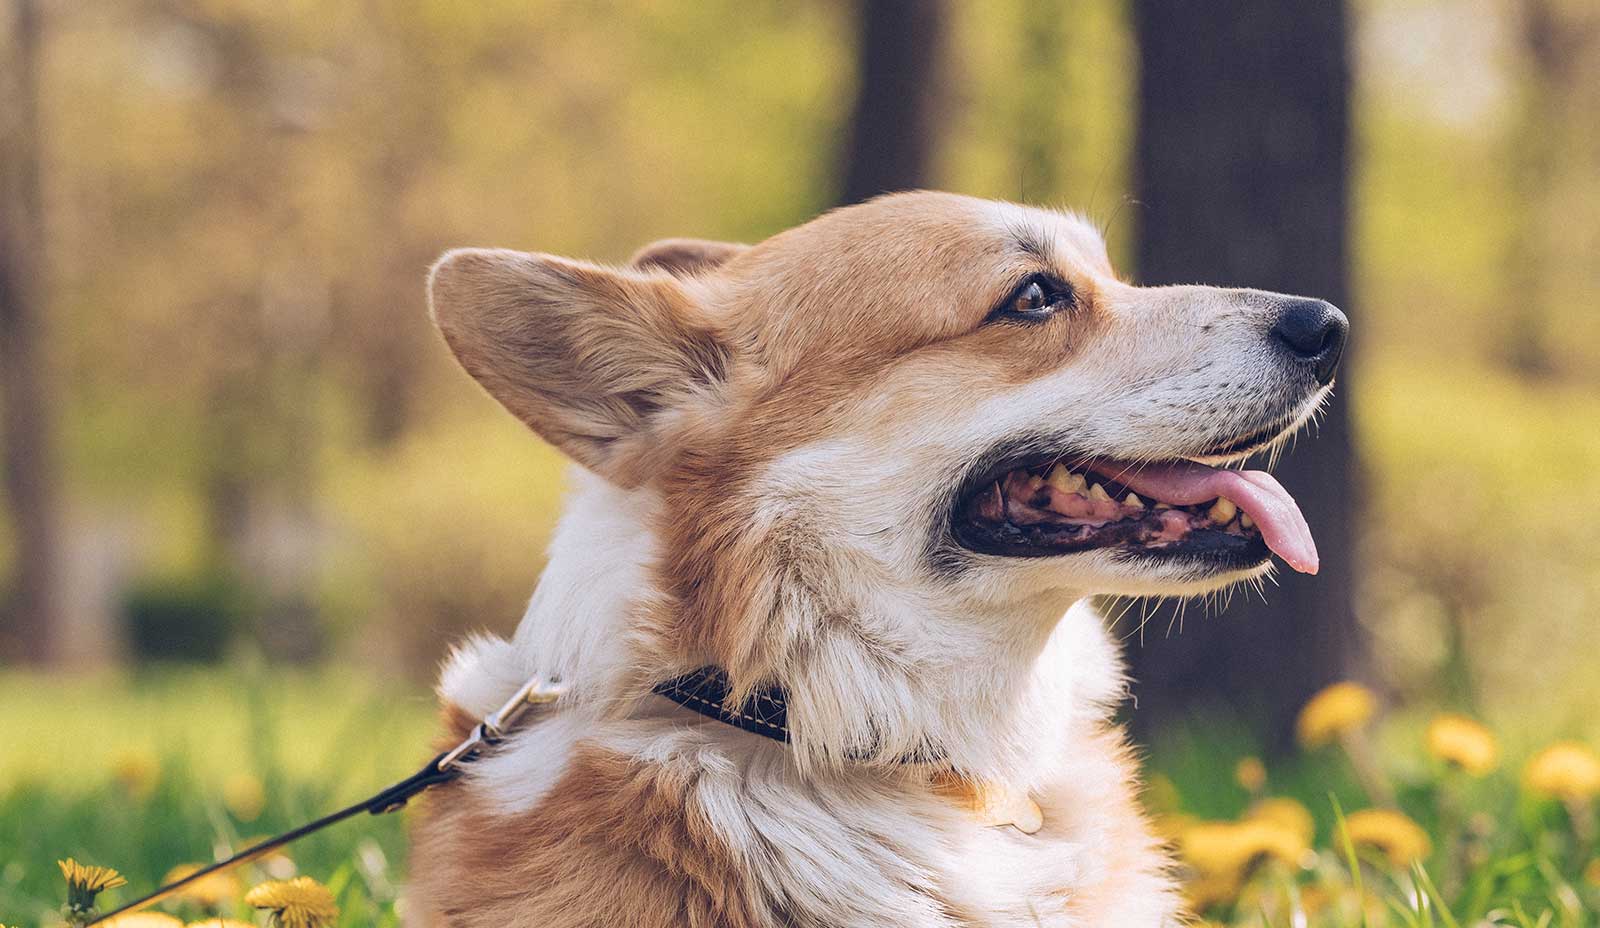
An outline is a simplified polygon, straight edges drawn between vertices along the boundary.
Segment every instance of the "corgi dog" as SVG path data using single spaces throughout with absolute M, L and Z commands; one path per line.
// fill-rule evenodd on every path
M 439 687 L 452 743 L 533 675 L 563 683 L 561 701 L 430 794 L 414 825 L 407 910 L 411 924 L 465 928 L 907 926 L 1159 926 L 1185 923 L 1167 854 L 1137 806 L 1138 769 L 1111 713 L 1126 691 L 1118 652 L 1092 594 L 1188 596 L 1263 576 L 1275 555 L 1296 571 L 1316 572 L 1318 553 L 1294 499 L 1267 473 L 1223 468 L 1294 434 L 1328 396 L 1348 328 L 1341 311 L 1321 300 L 1243 289 L 1131 286 L 1116 275 L 1097 229 L 1072 214 L 935 192 L 906 192 L 837 210 L 752 246 L 682 239 L 651 244 L 621 268 L 514 250 L 454 249 L 434 264 L 428 282 L 432 316 L 454 356 L 496 401 L 575 462 L 572 493 L 550 544 L 547 566 L 513 639 L 472 638 L 447 661 Z

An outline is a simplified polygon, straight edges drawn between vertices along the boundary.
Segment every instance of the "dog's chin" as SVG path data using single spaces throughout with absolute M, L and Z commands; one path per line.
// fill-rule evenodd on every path
M 1083 578 L 1082 587 L 1102 593 L 1123 596 L 1166 596 L 1177 597 L 1200 596 L 1271 574 L 1274 568 L 1268 557 L 1247 567 L 1239 568 L 1213 561 L 1172 559 L 1157 562 L 1118 559 L 1107 565 L 1096 565 L 1096 569 L 1073 572 Z

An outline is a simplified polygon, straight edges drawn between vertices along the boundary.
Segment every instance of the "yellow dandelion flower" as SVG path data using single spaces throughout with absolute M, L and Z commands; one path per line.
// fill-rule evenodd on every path
M 1234 773 L 1236 782 L 1249 793 L 1254 794 L 1261 792 L 1266 786 L 1267 772 L 1263 763 L 1259 758 L 1252 756 L 1247 756 L 1237 762 Z
M 113 868 L 80 864 L 73 857 L 63 860 L 58 860 L 58 865 L 70 887 L 83 891 L 97 893 L 101 891 L 126 885 L 127 881 Z
M 86 914 L 93 911 L 95 897 L 102 891 L 126 885 L 127 881 L 116 870 L 107 867 L 83 865 L 71 858 L 58 861 L 58 865 L 68 885 L 68 911 L 75 914 Z
M 1313 696 L 1302 709 L 1297 720 L 1297 738 L 1307 748 L 1320 746 L 1359 729 L 1367 723 L 1376 712 L 1377 700 L 1372 692 L 1359 684 L 1347 681 L 1330 685 Z
M 1483 776 L 1494 770 L 1498 763 L 1499 753 L 1496 740 L 1488 728 L 1473 719 L 1457 714 L 1441 714 L 1433 719 L 1429 725 L 1426 736 L 1428 749 L 1433 756 L 1473 776 Z
M 115 917 L 104 922 L 96 928 L 185 928 L 182 920 L 171 915 L 155 912 L 136 912 Z
M 148 750 L 130 749 L 121 752 L 114 757 L 112 763 L 112 774 L 117 784 L 133 798 L 144 799 L 152 795 L 159 778 L 159 764 L 154 754 Z
M 1259 800 L 1252 805 L 1247 814 L 1248 819 L 1270 822 L 1297 836 L 1302 843 L 1309 846 L 1315 837 L 1315 824 L 1313 816 L 1306 807 L 1294 799 L 1283 797 L 1270 797 Z
M 302 876 L 290 880 L 267 882 L 253 888 L 245 897 L 245 902 L 253 908 L 271 910 L 273 924 L 282 928 L 325 928 L 338 916 L 338 909 L 332 893 L 314 879 Z
M 1529 790 L 1537 794 L 1572 801 L 1586 800 L 1600 793 L 1600 758 L 1588 747 L 1580 743 L 1568 741 L 1551 745 L 1530 760 L 1524 771 L 1524 783 Z
M 1190 827 L 1178 838 L 1179 853 L 1201 874 L 1237 880 L 1242 878 L 1263 861 L 1276 860 L 1297 867 L 1308 852 L 1308 843 L 1292 830 L 1268 820 L 1247 819 L 1239 822 L 1201 822 Z
M 223 786 L 223 803 L 236 819 L 243 822 L 252 822 L 260 815 L 265 803 L 264 787 L 258 778 L 248 772 L 240 772 L 228 777 Z
M 183 889 L 179 894 L 180 897 L 190 899 L 208 908 L 214 908 L 237 897 L 241 888 L 238 878 L 232 873 L 224 871 L 210 874 L 201 878 Z M 182 864 L 171 869 L 162 880 L 162 884 L 168 884 L 184 878 L 201 869 L 200 864 Z
M 1394 867 L 1404 867 L 1415 861 L 1426 858 L 1432 851 L 1431 839 L 1422 828 L 1403 813 L 1388 809 L 1365 809 L 1350 813 L 1346 818 L 1346 826 L 1350 839 L 1356 846 L 1373 848 L 1384 854 Z
M 217 917 L 188 923 L 184 928 L 257 928 L 256 924 L 233 919 Z

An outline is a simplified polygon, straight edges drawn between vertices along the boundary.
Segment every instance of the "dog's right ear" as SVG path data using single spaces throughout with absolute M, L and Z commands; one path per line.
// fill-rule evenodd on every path
M 644 476 L 627 460 L 651 447 L 652 431 L 663 415 L 724 377 L 729 357 L 703 309 L 678 279 L 658 271 L 616 269 L 544 255 L 497 249 L 459 249 L 446 253 L 430 270 L 428 288 L 432 317 L 460 363 L 494 398 L 543 437 L 583 465 L 622 486 L 636 485 Z
M 690 238 L 671 238 L 654 242 L 639 250 L 630 260 L 630 266 L 641 269 L 658 268 L 678 276 L 687 276 L 701 273 L 715 268 L 749 249 L 749 245 Z

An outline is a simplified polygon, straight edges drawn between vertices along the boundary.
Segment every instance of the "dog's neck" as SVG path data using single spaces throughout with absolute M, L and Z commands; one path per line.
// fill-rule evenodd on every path
M 1119 663 L 1098 616 L 1073 593 L 1055 593 L 1003 608 L 916 602 L 894 590 L 879 589 L 852 606 L 870 611 L 860 622 L 841 622 L 818 630 L 790 652 L 775 681 L 787 691 L 793 755 L 799 767 L 898 764 L 910 757 L 932 758 L 970 777 L 1025 782 L 1053 765 L 1053 750 L 1073 729 L 1100 724 L 1123 691 Z M 658 544 L 650 530 L 653 499 L 648 491 L 625 491 L 577 471 L 575 490 L 550 545 L 548 565 L 513 642 L 521 672 L 558 676 L 571 686 L 574 708 L 600 717 L 622 711 L 653 683 L 687 669 L 639 624 L 641 605 L 658 596 L 653 568 Z M 729 727 L 728 739 L 751 737 Z

